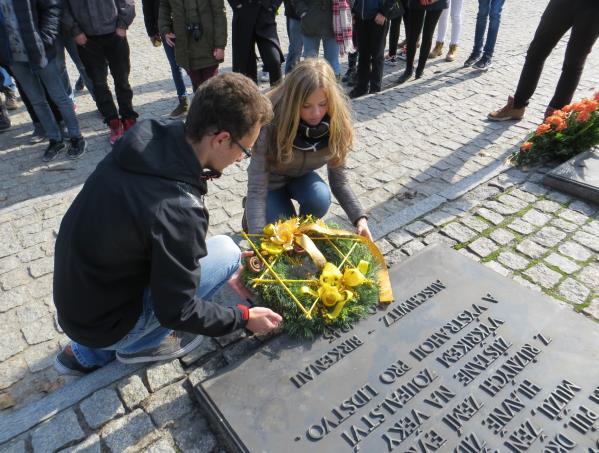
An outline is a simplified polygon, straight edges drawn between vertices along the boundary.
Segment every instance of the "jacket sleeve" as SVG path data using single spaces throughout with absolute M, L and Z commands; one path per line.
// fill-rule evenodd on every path
M 196 291 L 201 278 L 200 259 L 206 255 L 205 236 L 208 222 L 204 208 L 199 199 L 190 193 L 183 192 L 176 199 L 170 198 L 161 204 L 151 231 L 151 264 L 150 287 L 154 304 L 153 308 L 156 316 L 162 326 L 172 329 L 210 336 L 220 336 L 231 332 L 245 325 L 244 314 L 240 308 L 223 307 L 215 303 L 198 298 Z
M 243 6 L 242 1 L 240 0 L 228 0 L 228 2 L 232 10 L 234 11 L 239 8 Z
M 291 0 L 291 4 L 292 4 L 298 16 L 301 18 L 308 12 L 309 8 L 307 1 L 303 0 Z
M 152 37 L 159 34 L 158 27 L 158 10 L 157 6 L 158 4 L 158 0 L 142 0 L 142 8 L 144 16 L 144 22 L 145 26 L 148 36 Z
M 63 30 L 70 36 L 75 37 L 83 32 L 75 18 L 72 13 L 70 3 L 68 0 L 63 1 L 63 9 L 61 18 Z
M 121 28 L 128 29 L 132 22 L 135 17 L 135 7 L 134 0 L 114 0 L 118 11 L 117 28 Z
M 45 46 L 48 47 L 53 45 L 60 30 L 62 9 L 60 0 L 42 0 L 37 2 L 38 7 L 39 27 L 39 34 Z
M 168 33 L 173 32 L 173 28 L 171 12 L 171 8 L 169 0 L 160 0 L 159 6 L 158 23 L 158 28 L 160 33 L 164 35 Z M 165 46 L 169 44 L 164 43 Z
M 248 224 L 248 229 L 249 233 L 256 234 L 261 232 L 266 223 L 266 203 L 268 188 L 269 174 L 267 170 L 267 147 L 266 142 L 267 128 L 263 128 L 257 141 L 252 151 L 252 155 L 248 169 L 248 186 L 246 204 L 246 217 Z
M 366 213 L 351 187 L 347 177 L 347 171 L 345 165 L 340 166 L 335 168 L 328 166 L 328 177 L 331 190 L 333 194 L 347 215 L 353 226 L 362 217 L 367 217 Z
M 214 37 L 213 35 L 214 48 L 225 49 L 227 42 L 227 25 L 225 5 L 223 0 L 210 0 L 210 4 L 213 17 L 213 23 Z

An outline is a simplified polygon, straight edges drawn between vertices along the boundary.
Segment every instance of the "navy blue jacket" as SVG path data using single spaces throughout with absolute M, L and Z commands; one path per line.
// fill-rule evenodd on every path
M 353 11 L 361 20 L 369 20 L 374 18 L 379 13 L 389 19 L 393 19 L 404 13 L 403 12 L 403 8 L 397 0 L 356 0 L 354 4 Z

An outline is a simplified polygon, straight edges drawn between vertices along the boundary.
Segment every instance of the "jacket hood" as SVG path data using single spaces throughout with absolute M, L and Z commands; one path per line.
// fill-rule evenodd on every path
M 203 170 L 192 149 L 185 139 L 184 124 L 180 121 L 142 120 L 127 132 L 114 146 L 112 153 L 117 164 L 123 169 L 129 172 L 155 176 L 172 180 L 188 183 L 198 188 L 202 193 L 206 193 L 207 189 L 206 183 L 202 176 Z

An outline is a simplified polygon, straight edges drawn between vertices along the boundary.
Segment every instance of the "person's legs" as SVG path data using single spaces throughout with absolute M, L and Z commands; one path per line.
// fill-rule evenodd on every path
M 521 108 L 525 107 L 535 91 L 544 66 L 545 61 L 562 37 L 573 24 L 574 16 L 575 12 L 564 4 L 570 0 L 551 0 L 542 16 L 532 41 L 527 52 L 526 58 L 514 96 L 514 108 Z
M 389 21 L 387 21 L 381 26 L 377 24 L 372 20 L 369 26 L 369 52 L 371 56 L 370 87 L 370 93 L 375 93 L 380 91 L 382 86 L 383 69 L 384 61 L 385 38 L 389 27 Z
M 433 35 L 438 21 L 442 11 L 434 10 L 436 11 L 426 11 L 423 27 L 422 39 L 421 44 L 418 65 L 416 72 L 416 76 L 417 78 L 421 76 L 425 66 L 432 45 Z
M 408 28 L 406 62 L 406 73 L 412 73 L 413 69 L 417 46 L 425 19 L 425 10 L 420 10 L 412 9 L 410 12 L 410 23 Z
M 295 178 L 287 185 L 291 198 L 295 199 L 300 205 L 300 216 L 312 215 L 318 218 L 322 218 L 327 212 L 331 203 L 331 193 L 328 186 L 316 172 L 310 172 L 298 178 Z
M 132 103 L 133 96 L 133 92 L 129 83 L 130 65 L 130 51 L 127 37 L 121 38 L 115 32 L 111 38 L 107 38 L 104 42 L 104 51 L 114 82 L 116 96 L 119 108 L 119 114 L 122 120 L 137 118 L 138 114 L 134 111 Z
M 65 48 L 63 39 L 62 34 L 59 33 L 56 39 L 56 55 L 54 59 L 56 61 L 56 65 L 60 73 L 63 85 L 68 97 L 69 97 L 74 104 L 75 101 L 75 97 L 73 89 L 70 82 L 69 76 L 66 65 L 65 54 Z
M 302 34 L 303 50 L 303 54 L 304 58 L 314 58 L 318 57 L 320 44 L 320 37 L 313 37 Z
M 459 41 L 459 37 L 461 33 L 462 18 L 462 14 L 463 0 L 451 0 L 451 6 L 450 4 L 451 12 L 451 36 L 450 45 L 457 45 Z
M 286 23 L 289 42 L 288 53 L 285 68 L 285 74 L 289 73 L 300 60 L 303 46 L 301 31 L 301 23 L 299 20 L 288 17 L 286 17 Z
M 281 219 L 285 219 L 297 215 L 294 207 L 291 201 L 291 196 L 286 186 L 280 189 L 268 191 L 266 203 L 266 223 L 271 223 Z
M 487 26 L 488 17 L 490 12 L 491 0 L 478 0 L 478 11 L 476 21 L 475 31 L 474 44 L 472 52 L 473 55 L 480 55 L 482 51 L 483 47 L 485 33 Z
M 400 16 L 392 20 L 391 20 L 389 28 L 388 49 L 388 54 L 391 58 L 396 55 L 399 41 L 400 31 L 402 19 L 402 16 Z
M 270 86 L 274 86 L 282 78 L 281 63 L 281 55 L 277 46 L 271 41 L 260 36 L 256 36 L 256 44 L 265 69 L 269 74 L 269 80 Z
M 438 26 L 437 35 L 436 39 L 437 43 L 444 43 L 449 19 L 450 8 L 453 6 L 454 1 L 451 0 L 450 6 L 442 11 L 441 15 L 438 22 Z M 453 29 L 453 22 L 452 27 Z
M 505 0 L 491 0 L 489 16 L 489 27 L 485 44 L 484 51 L 484 55 L 488 58 L 492 58 L 498 34 L 500 23 L 502 9 L 505 2 Z
M 331 66 L 336 76 L 339 76 L 341 71 L 340 67 L 339 56 L 339 48 L 335 38 L 334 37 L 330 38 L 323 38 L 323 44 L 324 56 Z
M 195 92 L 200 85 L 210 78 L 216 76 L 218 73 L 218 65 L 210 66 L 210 67 L 193 70 L 187 70 L 187 74 L 188 74 L 192 82 L 192 86 L 194 91 Z
M 371 57 L 369 47 L 369 30 L 368 23 L 373 21 L 364 20 L 359 17 L 356 17 L 354 25 L 354 29 L 357 33 L 358 53 L 357 83 L 353 91 L 354 94 L 361 95 L 367 92 L 370 73 L 370 63 Z
M 73 38 L 69 36 L 67 37 L 63 35 L 64 45 L 66 50 L 76 67 L 82 79 L 84 84 L 91 96 L 95 102 L 95 97 L 93 89 L 93 83 L 86 70 L 79 56 L 76 43 L 75 43 Z
M 557 110 L 570 103 L 580 80 L 586 61 L 587 57 L 599 35 L 599 3 L 595 2 L 586 2 L 578 1 L 572 9 L 576 16 L 567 47 L 561 74 L 553 97 L 548 106 Z
M 163 46 L 171 71 L 172 77 L 176 90 L 177 96 L 180 98 L 187 95 L 186 87 L 183 79 L 182 70 L 176 62 L 174 51 L 174 48 L 168 45 L 165 39 L 163 39 Z

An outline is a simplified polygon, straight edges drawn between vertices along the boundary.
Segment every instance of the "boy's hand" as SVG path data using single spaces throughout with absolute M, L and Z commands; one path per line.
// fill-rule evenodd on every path
M 258 334 L 262 334 L 267 333 L 279 327 L 279 326 L 282 321 L 282 317 L 268 308 L 264 307 L 254 307 L 249 309 L 249 318 L 245 327 L 252 332 Z
M 224 49 L 216 48 L 213 52 L 213 57 L 217 60 L 224 60 Z

